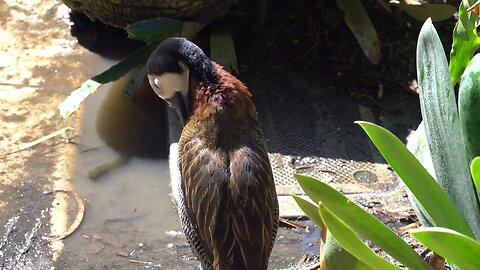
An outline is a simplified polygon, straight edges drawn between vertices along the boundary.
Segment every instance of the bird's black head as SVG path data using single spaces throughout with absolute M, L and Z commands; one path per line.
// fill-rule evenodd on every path
M 147 72 L 150 84 L 157 95 L 169 102 L 178 112 L 182 121 L 185 121 L 189 116 L 191 110 L 189 102 L 190 82 L 191 77 L 198 81 L 209 83 L 214 83 L 218 81 L 218 76 L 212 62 L 198 46 L 184 38 L 173 37 L 163 41 L 152 54 L 147 63 Z

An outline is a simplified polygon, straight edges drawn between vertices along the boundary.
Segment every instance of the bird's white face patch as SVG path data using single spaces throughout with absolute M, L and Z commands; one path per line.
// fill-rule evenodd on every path
M 150 84 L 155 92 L 158 96 L 164 99 L 168 99 L 173 97 L 176 92 L 180 92 L 185 99 L 187 95 L 189 90 L 189 70 L 183 63 L 179 63 L 183 70 L 182 73 L 165 73 L 161 75 L 148 75 L 149 80 Z

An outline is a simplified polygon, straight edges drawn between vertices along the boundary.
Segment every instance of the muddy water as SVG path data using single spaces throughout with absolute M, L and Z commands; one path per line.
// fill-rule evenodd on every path
M 82 225 L 73 237 L 65 241 L 65 249 L 59 260 L 58 268 L 79 269 L 96 269 L 100 266 L 128 269 L 132 267 L 159 268 L 165 269 L 166 264 L 157 258 L 162 253 L 177 253 L 177 247 L 188 251 L 183 238 L 179 237 L 180 225 L 171 200 L 167 162 L 167 128 L 165 124 L 165 105 L 148 87 L 140 87 L 133 102 L 126 99 L 123 95 L 123 87 L 130 82 L 125 78 L 117 82 L 103 86 L 85 104 L 82 124 L 80 135 L 71 141 L 78 146 L 78 154 L 75 171 L 72 178 L 73 189 L 85 199 L 86 211 Z M 168 269 L 183 269 L 187 266 L 172 266 Z M 104 61 L 106 66 L 112 63 Z M 171 261 L 183 261 L 180 255 L 180 259 Z
M 126 99 L 123 95 L 123 87 L 128 81 L 123 80 L 107 85 L 96 94 L 86 105 L 79 144 L 80 152 L 73 182 L 75 190 L 84 194 L 85 198 L 91 209 L 85 228 L 106 227 L 120 227 L 127 224 L 129 229 L 141 231 L 156 237 L 165 236 L 165 231 L 177 228 L 176 214 L 171 203 L 167 162 L 165 158 L 167 145 L 165 118 L 165 107 L 162 101 L 157 98 L 149 88 L 143 87 L 139 89 L 133 102 Z

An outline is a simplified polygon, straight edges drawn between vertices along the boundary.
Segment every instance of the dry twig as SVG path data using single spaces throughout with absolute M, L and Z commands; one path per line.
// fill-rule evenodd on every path
M 299 224 L 284 218 L 280 218 L 280 222 L 291 227 L 296 228 L 300 228 L 305 229 L 308 227 L 301 224 Z
M 67 131 L 73 129 L 69 127 L 66 127 L 61 129 L 42 137 L 34 141 L 28 143 L 24 143 L 16 147 L 12 150 L 4 152 L 5 153 L 0 153 L 0 156 L 5 156 L 22 151 L 32 147 L 45 141 L 55 137 L 61 135 Z

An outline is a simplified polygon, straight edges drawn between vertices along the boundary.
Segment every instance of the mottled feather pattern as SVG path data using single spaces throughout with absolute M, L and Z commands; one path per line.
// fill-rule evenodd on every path
M 272 173 L 255 108 L 250 99 L 250 94 L 244 84 L 218 66 L 214 65 L 220 78 L 217 84 L 199 82 L 193 92 L 193 114 L 186 124 L 179 143 L 179 164 L 182 181 L 184 212 L 190 220 L 184 229 L 196 254 L 201 257 L 206 270 L 221 270 L 228 269 L 259 270 L 266 269 L 278 226 L 278 205 Z

